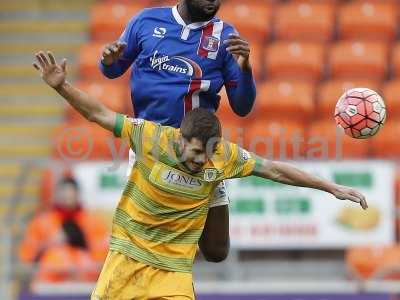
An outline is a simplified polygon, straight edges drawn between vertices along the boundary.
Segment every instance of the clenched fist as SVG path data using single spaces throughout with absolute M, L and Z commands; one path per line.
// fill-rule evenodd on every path
M 108 66 L 112 64 L 119 58 L 120 58 L 123 52 L 127 45 L 126 43 L 116 41 L 112 43 L 105 46 L 102 53 L 102 62 L 103 64 Z

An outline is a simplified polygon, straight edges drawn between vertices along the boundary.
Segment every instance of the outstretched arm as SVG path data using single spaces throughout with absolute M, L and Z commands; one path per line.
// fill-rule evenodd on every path
M 90 121 L 98 124 L 109 131 L 113 131 L 115 125 L 117 113 L 109 109 L 99 101 L 93 98 L 84 92 L 72 86 L 66 79 L 67 75 L 66 64 L 66 59 L 62 60 L 61 64 L 57 63 L 52 52 L 47 52 L 47 56 L 43 51 L 41 51 L 36 54 L 36 61 L 33 65 L 40 73 L 41 77 L 49 86 L 53 88 L 71 105 L 85 118 Z
M 365 197 L 361 193 L 354 189 L 344 186 L 336 184 L 313 175 L 299 169 L 287 163 L 262 159 L 261 159 L 251 174 L 253 175 L 289 185 L 311 188 L 321 190 L 330 193 L 340 200 L 349 200 L 360 204 L 363 209 L 367 209 L 368 207 Z

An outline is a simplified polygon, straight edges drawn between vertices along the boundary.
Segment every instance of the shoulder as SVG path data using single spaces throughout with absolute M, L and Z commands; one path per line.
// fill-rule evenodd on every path
M 163 17 L 167 16 L 171 9 L 172 8 L 166 7 L 153 7 L 149 8 L 146 8 L 142 10 L 130 19 L 132 20 L 130 21 L 136 20 L 138 21 L 147 19 L 151 18 L 152 19 L 159 17 L 163 18 Z
M 232 33 L 238 33 L 237 29 L 231 24 L 222 20 L 218 18 L 217 17 L 215 22 L 223 22 L 222 37 L 222 38 L 226 38 Z
M 222 139 L 220 143 L 219 143 L 215 152 L 212 160 L 215 165 L 218 165 L 219 168 L 224 168 L 228 165 L 229 165 L 232 160 L 234 153 L 234 144 L 233 144 L 228 141 L 224 139 Z
M 221 144 L 220 152 L 225 158 L 225 165 L 230 165 L 235 164 L 239 162 L 244 162 L 252 158 L 252 154 L 248 151 L 244 149 L 237 144 L 227 141 L 223 140 Z

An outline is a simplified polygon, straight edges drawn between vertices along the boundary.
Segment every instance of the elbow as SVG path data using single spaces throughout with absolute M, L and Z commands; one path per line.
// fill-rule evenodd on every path
M 98 118 L 97 117 L 94 113 L 88 113 L 83 116 L 90 122 L 96 123 Z
M 246 117 L 251 111 L 251 109 L 247 110 L 236 110 L 235 113 L 240 117 Z
M 119 77 L 119 74 L 117 74 L 113 72 L 107 72 L 103 69 L 101 69 L 103 75 L 109 79 L 114 79 Z
M 117 73 L 114 66 L 113 68 L 113 65 L 106 66 L 100 61 L 98 64 L 100 70 L 103 75 L 109 79 L 113 79 L 117 78 L 122 74 L 118 74 L 118 71 Z
M 223 261 L 227 258 L 229 253 L 229 249 L 224 247 L 220 247 L 219 249 L 216 249 L 212 251 L 204 252 L 203 253 L 205 260 L 209 262 L 218 263 Z
M 115 79 L 119 77 L 121 75 L 112 73 L 107 73 L 103 72 L 103 75 L 109 79 Z
M 245 117 L 251 112 L 253 107 L 253 103 L 251 103 L 251 104 L 245 107 L 233 107 L 233 109 L 236 115 L 238 115 L 240 117 Z
M 229 252 L 230 245 L 229 240 L 224 240 L 226 241 L 215 241 L 211 244 L 209 243 L 207 244 L 203 243 L 200 248 L 203 255 L 206 261 L 216 263 L 224 261 L 228 256 Z
M 246 117 L 252 111 L 255 101 L 255 96 L 253 97 L 239 98 L 232 102 L 233 105 L 231 105 L 233 110 L 234 110 L 235 114 L 241 117 Z

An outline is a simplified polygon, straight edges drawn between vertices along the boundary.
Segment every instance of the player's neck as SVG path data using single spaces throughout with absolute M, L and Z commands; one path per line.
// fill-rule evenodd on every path
M 178 12 L 181 17 L 186 24 L 190 24 L 200 22 L 206 22 L 209 20 L 199 20 L 198 18 L 191 16 L 191 15 L 185 1 L 180 1 L 177 7 Z

